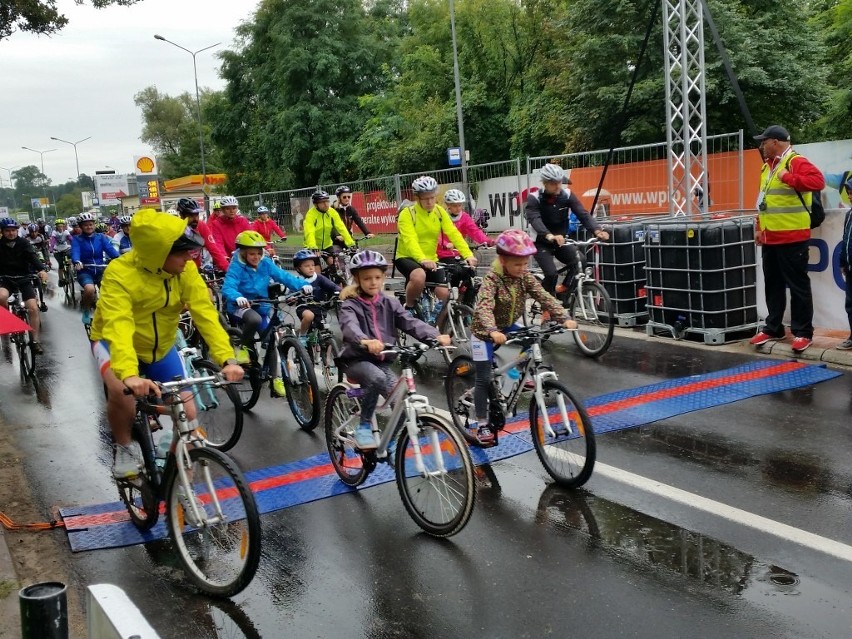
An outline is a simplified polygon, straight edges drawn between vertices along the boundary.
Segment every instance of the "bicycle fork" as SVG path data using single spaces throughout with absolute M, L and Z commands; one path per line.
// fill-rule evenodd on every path
M 552 438 L 556 438 L 557 434 L 553 429 L 551 425 L 551 419 L 544 400 L 543 381 L 547 379 L 557 380 L 556 374 L 551 371 L 545 371 L 534 377 L 536 386 L 535 393 L 536 402 L 544 425 L 543 429 L 548 437 Z M 567 408 L 562 393 L 556 393 L 557 406 L 559 415 L 567 435 L 573 435 L 573 430 Z

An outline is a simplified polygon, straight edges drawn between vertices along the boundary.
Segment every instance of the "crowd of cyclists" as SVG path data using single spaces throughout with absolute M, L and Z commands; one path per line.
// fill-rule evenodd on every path
M 160 393 L 155 383 L 186 375 L 174 341 L 182 313 L 188 311 L 222 377 L 235 383 L 243 378 L 248 347 L 269 322 L 274 309 L 261 301 L 270 297 L 270 283 L 278 283 L 289 293 L 302 293 L 314 300 L 298 307 L 298 333 L 303 339 L 326 311 L 321 302 L 340 295 L 339 321 L 343 344 L 340 360 L 350 381 L 363 388 L 361 421 L 354 439 L 364 451 L 377 446 L 369 425 L 379 395 L 388 393 L 396 379 L 388 357 L 381 353 L 401 332 L 447 345 L 451 339 L 418 313 L 417 303 L 428 283 L 439 300 L 447 300 L 450 285 L 441 264 L 461 262 L 472 268 L 478 265 L 471 246 L 492 245 L 498 254 L 475 299 L 471 342 L 476 379 L 474 436 L 483 447 L 496 439 L 488 418 L 488 395 L 494 346 L 502 343 L 519 320 L 528 299 L 535 299 L 549 317 L 570 329 L 577 326 L 556 298 L 556 259 L 570 266 L 576 264 L 572 247 L 566 243 L 571 224 L 581 224 L 602 241 L 609 238 L 566 185 L 565 171 L 554 163 L 541 169 L 542 188 L 527 197 L 526 216 L 534 236 L 515 228 L 490 239 L 467 214 L 465 193 L 457 189 L 446 190 L 439 205 L 439 185 L 433 177 L 420 176 L 409 186 L 414 201 L 399 208 L 394 268 L 405 278 L 404 300 L 385 295 L 385 279 L 391 263 L 379 250 L 355 251 L 354 226 L 367 238 L 374 237 L 352 204 L 352 190 L 342 185 L 333 197 L 317 190 L 303 222 L 303 244 L 292 259 L 293 272 L 283 269 L 275 253 L 273 238 L 287 240 L 287 233 L 272 220 L 266 206 L 257 207 L 254 222 L 240 213 L 236 197 L 221 197 L 207 216 L 195 200 L 182 197 L 168 213 L 143 208 L 132 216 L 116 216 L 102 223 L 96 211 L 88 211 L 71 218 L 25 225 L 10 218 L 0 219 L 0 305 L 5 306 L 11 291 L 18 291 L 27 302 L 35 344 L 41 353 L 36 286 L 47 281 L 52 256 L 61 276 L 69 259 L 81 290 L 81 319 L 89 328 L 91 349 L 107 393 L 107 416 L 114 441 L 114 477 L 130 479 L 143 468 L 141 452 L 130 436 L 136 397 Z M 339 251 L 353 249 L 348 265 L 349 282 L 342 288 L 322 274 Z M 207 285 L 216 271 L 224 275 L 220 291 L 227 323 L 241 331 L 238 345 L 233 344 Z M 535 257 L 544 274 L 543 282 L 529 273 L 529 257 Z M 184 398 L 190 423 L 197 423 L 191 394 Z M 273 380 L 273 393 L 284 396 L 286 390 L 279 376 Z M 14 278 L 34 274 L 31 285 Z

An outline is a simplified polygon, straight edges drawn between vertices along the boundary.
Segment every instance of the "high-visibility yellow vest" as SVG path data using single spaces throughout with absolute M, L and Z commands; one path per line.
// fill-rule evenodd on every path
M 790 163 L 797 154 L 792 151 L 780 160 L 775 170 L 771 170 L 767 162 L 762 166 L 760 187 L 763 194 L 765 207 L 759 213 L 759 225 L 762 232 L 762 243 L 767 244 L 782 244 L 810 240 L 810 221 L 809 208 L 812 202 L 811 192 L 802 192 L 800 197 L 796 190 L 782 181 L 779 176 L 781 167 L 788 170 Z

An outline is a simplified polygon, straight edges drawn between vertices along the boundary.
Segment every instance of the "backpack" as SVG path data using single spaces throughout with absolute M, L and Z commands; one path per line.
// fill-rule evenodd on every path
M 826 216 L 824 208 L 822 204 L 821 195 L 821 191 L 815 191 L 811 192 L 812 198 L 812 204 L 809 210 L 800 191 L 795 191 L 803 205 L 808 212 L 810 217 L 810 229 L 818 228 L 824 221 Z M 786 167 L 789 171 L 789 164 L 794 156 L 799 155 L 794 152 L 790 154 Z

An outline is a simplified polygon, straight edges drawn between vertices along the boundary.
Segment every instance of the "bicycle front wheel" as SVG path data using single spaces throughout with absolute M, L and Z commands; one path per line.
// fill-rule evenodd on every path
M 229 597 L 239 593 L 251 582 L 259 563 L 261 548 L 261 526 L 255 500 L 240 470 L 226 454 L 214 449 L 204 447 L 187 450 L 188 466 L 186 470 L 189 482 L 184 486 L 176 469 L 171 475 L 167 489 L 166 510 L 169 531 L 181 562 L 191 582 L 206 594 Z
M 340 350 L 335 339 L 332 336 L 320 343 L 321 374 L 324 381 L 326 392 L 330 391 L 336 384 L 342 381 L 342 373 L 335 359 L 340 355 Z
M 297 422 L 302 429 L 310 431 L 314 429 L 319 422 L 321 409 L 318 385 L 312 362 L 304 347 L 294 338 L 285 338 L 279 345 L 280 365 L 288 403 Z
M 456 430 L 449 422 L 433 414 L 417 414 L 417 435 L 413 440 L 405 424 L 401 426 L 396 446 L 395 467 L 397 484 L 404 506 L 414 521 L 427 533 L 439 537 L 448 537 L 456 534 L 462 530 L 470 519 L 475 501 L 475 484 L 473 466 L 468 447 Z
M 240 397 L 235 385 L 211 383 L 207 383 L 194 387 L 193 397 L 198 411 L 198 419 L 204 434 L 210 446 L 225 451 L 233 447 L 239 440 L 243 427 L 243 413 Z M 191 363 L 189 373 L 191 377 L 199 378 L 218 374 L 221 369 L 212 362 L 205 360 L 196 360 Z
M 453 359 L 449 367 L 448 373 L 445 379 L 445 390 L 448 408 L 454 425 L 466 441 L 471 444 L 479 444 L 478 440 L 471 429 L 477 422 L 474 409 L 474 393 L 475 373 L 472 359 L 466 355 L 459 355 Z
M 538 399 L 534 393 L 530 401 L 529 412 L 529 420 L 534 448 L 547 473 L 560 485 L 571 488 L 583 485 L 592 474 L 596 456 L 596 447 L 592 423 L 583 405 L 575 398 L 564 384 L 547 379 L 542 385 L 542 400 L 543 408 L 539 407 Z M 546 421 L 542 415 L 542 408 L 547 417 Z
M 30 332 L 25 332 L 18 335 L 16 346 L 17 352 L 19 359 L 19 367 L 21 380 L 25 381 L 34 375 L 35 367 L 35 350 L 32 344 L 32 338 Z
M 614 329 L 615 317 L 614 307 L 609 295 L 603 286 L 596 282 L 584 282 L 582 289 L 582 299 L 575 294 L 570 298 L 569 309 L 572 317 L 578 324 L 578 329 L 573 334 L 575 342 L 582 353 L 590 357 L 598 357 L 607 351 L 612 341 Z
M 324 424 L 326 442 L 331 461 L 337 475 L 344 484 L 354 487 L 363 483 L 376 464 L 355 446 L 354 432 L 358 425 L 360 417 L 360 402 L 358 398 L 347 394 L 350 389 L 346 384 L 338 384 L 332 388 L 326 400 Z

